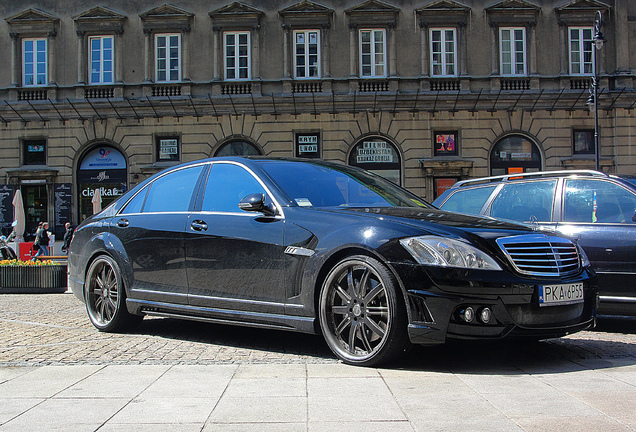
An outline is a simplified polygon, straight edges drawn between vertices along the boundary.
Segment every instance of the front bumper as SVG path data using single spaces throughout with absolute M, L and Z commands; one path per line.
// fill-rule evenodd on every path
M 506 272 L 471 272 L 467 271 L 426 269 L 413 265 L 396 266 L 397 273 L 407 294 L 409 321 L 408 333 L 412 343 L 430 345 L 443 343 L 448 339 L 491 340 L 521 337 L 540 339 L 559 337 L 593 327 L 595 322 L 598 293 L 596 278 L 593 272 L 586 270 L 576 276 L 559 280 L 523 279 Z M 538 285 L 582 282 L 584 286 L 584 301 L 577 304 L 539 307 Z M 486 308 L 492 313 L 489 321 L 484 323 L 479 317 L 479 313 Z M 475 313 L 475 318 L 468 323 L 463 312 L 470 307 Z

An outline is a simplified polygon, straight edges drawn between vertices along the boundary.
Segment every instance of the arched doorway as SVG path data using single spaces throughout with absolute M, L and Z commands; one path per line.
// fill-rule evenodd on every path
M 502 175 L 527 172 L 541 171 L 542 167 L 542 158 L 538 146 L 527 138 L 521 135 L 510 135 L 497 142 L 492 148 L 490 156 L 491 175 Z
M 214 156 L 220 157 L 239 156 L 255 156 L 262 155 L 262 153 L 258 147 L 250 142 L 240 139 L 235 139 L 227 142 L 221 145 L 216 152 Z
M 96 189 L 99 189 L 102 201 L 102 208 L 104 208 L 127 191 L 127 165 L 125 157 L 119 150 L 107 145 L 102 146 L 94 147 L 83 155 L 79 162 L 77 175 L 78 183 L 78 212 L 80 221 L 93 214 L 92 199 Z
M 385 138 L 378 136 L 371 136 L 362 139 L 353 146 L 349 155 L 348 165 L 359 167 L 377 174 L 399 185 L 400 185 L 402 176 L 401 159 L 400 155 L 395 145 L 389 142 Z

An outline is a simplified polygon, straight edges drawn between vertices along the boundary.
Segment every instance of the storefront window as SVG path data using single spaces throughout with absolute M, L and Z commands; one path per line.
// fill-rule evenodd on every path
M 498 142 L 492 149 L 490 158 L 491 168 L 491 175 L 502 175 L 514 173 L 533 172 L 540 171 L 542 166 L 541 163 L 541 155 L 537 146 L 525 137 L 517 135 L 513 135 L 505 138 Z
M 439 132 L 435 133 L 435 147 L 434 156 L 458 156 L 457 139 L 457 131 L 451 132 Z
M 157 161 L 161 162 L 174 161 L 180 161 L 179 142 L 179 137 L 157 137 Z
M 397 184 L 401 184 L 401 159 L 399 154 L 394 145 L 379 137 L 372 137 L 363 140 L 356 144 L 352 150 L 349 157 L 349 165 L 359 167 L 375 173 Z
M 82 159 L 78 173 L 79 209 L 80 221 L 93 214 L 93 207 L 92 200 L 96 189 L 99 189 L 102 203 L 102 208 L 104 208 L 124 193 L 127 189 L 127 165 L 124 156 L 117 150 L 108 146 L 100 146 L 87 153 Z

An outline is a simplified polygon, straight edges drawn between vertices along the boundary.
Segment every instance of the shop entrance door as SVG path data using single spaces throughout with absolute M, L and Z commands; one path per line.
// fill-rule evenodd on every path
M 26 241 L 33 241 L 38 224 L 44 221 L 48 221 L 47 210 L 48 197 L 46 184 L 40 185 L 22 185 L 21 190 L 23 196 L 26 220 L 25 223 L 25 232 L 24 236 Z

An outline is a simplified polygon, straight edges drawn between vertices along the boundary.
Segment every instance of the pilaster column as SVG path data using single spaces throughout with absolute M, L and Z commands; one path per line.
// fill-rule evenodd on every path
M 537 54 L 536 31 L 536 23 L 531 23 L 533 24 L 529 24 L 528 29 L 530 38 L 529 42 L 530 46 L 529 53 L 529 75 L 537 75 Z
M 282 27 L 284 31 L 283 38 L 283 69 L 284 73 L 283 78 L 287 79 L 291 78 L 292 74 L 291 75 L 290 52 L 290 48 L 291 26 L 288 24 L 283 24 Z M 294 45 L 293 40 L 291 44 L 292 48 Z M 292 59 L 294 54 L 292 51 Z
M 213 26 L 213 47 L 214 77 L 214 81 L 221 81 L 221 62 L 219 56 L 221 49 L 221 27 L 217 26 Z
M 152 69 L 153 71 L 152 64 L 153 55 L 152 52 L 152 29 L 143 29 L 144 37 L 144 82 L 148 83 L 153 82 L 153 78 L 151 77 Z
M 253 43 L 251 48 L 252 50 L 252 56 L 253 62 L 252 66 L 253 70 L 252 80 L 260 80 L 260 38 L 259 33 L 260 25 L 259 25 L 252 28 L 252 41 Z
M 496 23 L 490 22 L 491 34 L 491 75 L 495 76 L 499 74 L 499 60 L 498 37 L 498 26 Z
M 48 72 L 49 86 L 56 86 L 56 47 L 57 33 L 54 31 L 48 33 L 47 38 L 47 50 Z
M 123 30 L 115 31 L 114 41 L 114 45 L 115 51 L 114 55 L 115 67 L 115 71 L 114 82 L 119 83 L 123 83 L 123 49 L 124 51 L 123 42 Z
M 190 81 L 189 73 L 190 57 L 190 39 L 189 35 L 191 30 L 189 26 L 183 30 L 181 34 L 182 46 L 182 63 L 181 67 L 182 77 L 182 81 Z
M 77 80 L 78 84 L 86 84 L 88 80 L 87 77 L 88 68 L 87 70 L 88 53 L 86 47 L 86 43 L 85 32 L 78 30 L 76 33 L 78 37 L 77 45 L 78 49 L 77 53 L 78 57 Z
M 560 73 L 562 76 L 569 75 L 569 64 L 567 56 L 568 56 L 568 45 L 567 25 L 563 22 L 559 21 L 559 30 L 560 62 Z
M 463 22 L 458 24 L 458 29 L 459 59 L 459 70 L 460 76 L 468 76 L 467 66 L 468 62 L 467 57 L 467 41 L 466 30 L 467 24 Z
M 329 34 L 330 24 L 325 24 L 322 26 L 321 37 L 322 45 L 321 49 L 322 67 L 323 65 L 322 76 L 323 78 L 327 78 L 331 77 L 330 72 L 330 55 Z
M 397 75 L 396 56 L 397 58 L 397 46 L 395 34 L 396 23 L 392 23 L 387 26 L 387 36 L 389 40 L 389 47 L 387 55 L 388 57 L 388 67 L 389 65 L 388 76 L 393 77 Z
M 421 62 L 421 76 L 425 77 L 429 76 L 429 66 L 430 60 L 429 60 L 428 37 L 428 24 L 421 20 L 419 24 L 420 30 L 420 34 L 421 38 L 420 42 Z
M 9 33 L 12 41 L 11 50 L 11 87 L 18 87 L 21 85 L 20 72 L 20 38 L 18 33 Z
M 356 54 L 357 50 L 356 48 L 357 38 L 357 26 L 354 24 L 349 24 L 350 36 L 350 77 L 357 77 L 358 75 L 357 67 L 358 59 Z

